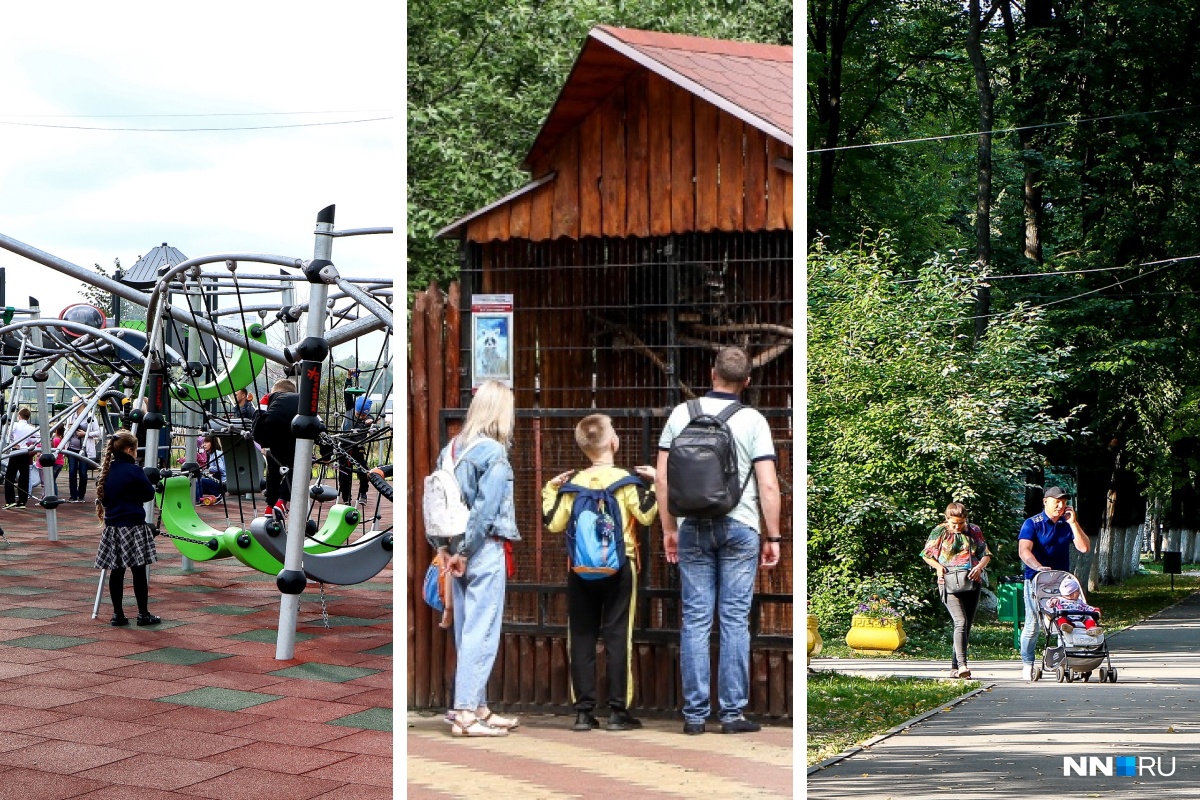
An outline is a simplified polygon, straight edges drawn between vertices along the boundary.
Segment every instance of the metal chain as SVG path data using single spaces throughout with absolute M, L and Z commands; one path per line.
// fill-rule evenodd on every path
M 325 629 L 329 629 L 330 626 L 324 589 L 324 584 L 320 582 L 320 592 L 321 610 L 322 618 Z

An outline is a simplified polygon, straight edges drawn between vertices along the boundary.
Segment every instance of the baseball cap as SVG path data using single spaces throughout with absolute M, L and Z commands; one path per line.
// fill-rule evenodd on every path
M 1080 584 L 1074 576 L 1068 575 L 1061 581 L 1059 588 L 1059 593 L 1064 596 L 1081 590 Z
M 1052 486 L 1044 491 L 1044 498 L 1067 498 L 1069 495 L 1063 488 L 1056 486 Z
M 355 413 L 369 413 L 371 409 L 373 402 L 370 398 L 361 397 L 356 400 L 354 408 L 355 408 Z

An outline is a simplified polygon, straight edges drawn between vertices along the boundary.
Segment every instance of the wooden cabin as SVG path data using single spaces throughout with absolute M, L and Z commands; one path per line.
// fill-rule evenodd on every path
M 589 412 L 609 413 L 621 438 L 620 464 L 653 464 L 665 416 L 677 402 L 706 392 L 715 350 L 730 343 L 745 347 L 753 358 L 752 388 L 743 399 L 763 411 L 775 432 L 784 502 L 784 566 L 760 577 L 753 624 L 755 696 L 750 711 L 767 716 L 790 715 L 792 586 L 790 537 L 793 421 L 792 48 L 600 26 L 591 31 L 568 78 L 523 162 L 531 178 L 525 186 L 445 227 L 438 236 L 461 239 L 461 347 L 454 363 L 470 365 L 471 296 L 482 294 L 512 294 L 512 348 L 519 431 L 512 453 L 521 536 L 506 612 L 504 651 L 497 662 L 492 697 L 522 708 L 559 707 L 566 702 L 565 618 L 565 559 L 561 536 L 542 530 L 539 489 L 548 478 L 581 464 L 572 426 Z M 635 682 L 639 707 L 667 711 L 677 707 L 678 588 L 675 568 L 666 566 L 657 527 L 644 533 L 635 640 Z M 470 400 L 470 366 L 461 370 L 459 408 L 441 410 L 443 437 L 454 429 Z M 413 554 L 428 559 L 419 542 Z

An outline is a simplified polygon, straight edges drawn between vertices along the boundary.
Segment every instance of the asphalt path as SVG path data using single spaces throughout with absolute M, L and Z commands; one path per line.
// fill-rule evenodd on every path
M 1108 637 L 1112 665 L 1119 671 L 1117 683 L 1081 682 L 1061 683 L 1049 672 L 1039 682 L 1022 682 L 1020 661 L 972 662 L 972 674 L 989 688 L 855 754 L 808 774 L 807 795 L 811 800 L 850 798 L 1089 798 L 1200 798 L 1200 596 L 1199 592 L 1131 628 Z M 867 675 L 947 677 L 949 666 L 942 661 L 813 659 L 812 668 Z

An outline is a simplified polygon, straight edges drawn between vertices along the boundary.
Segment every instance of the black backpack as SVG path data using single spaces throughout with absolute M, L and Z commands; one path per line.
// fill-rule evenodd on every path
M 737 506 L 752 472 L 747 475 L 746 482 L 739 482 L 738 457 L 733 435 L 727 421 L 744 406 L 735 401 L 714 416 L 704 413 L 698 400 L 691 400 L 686 404 L 691 419 L 672 442 L 667 459 L 668 511 L 672 516 L 710 519 L 724 516 Z

